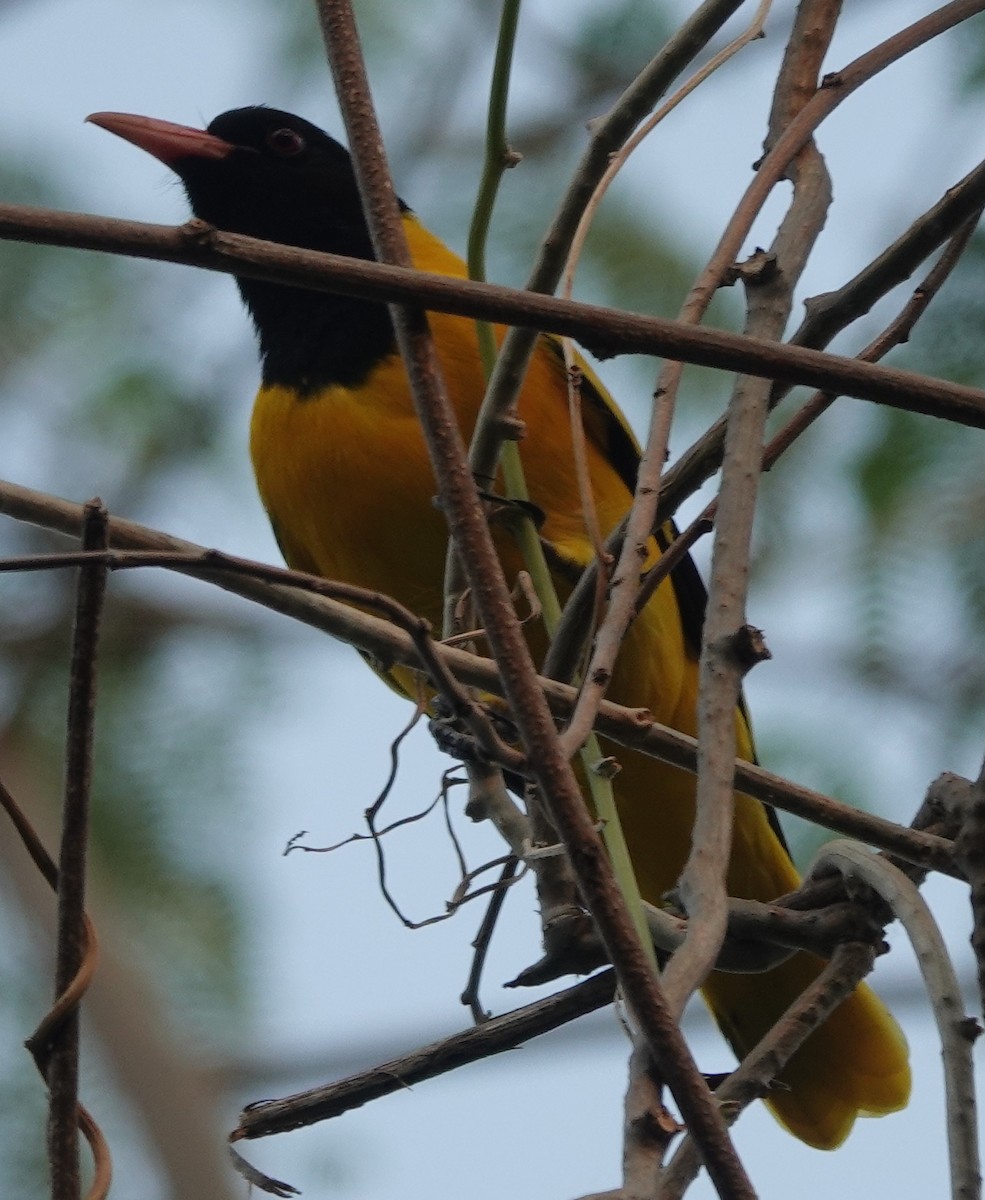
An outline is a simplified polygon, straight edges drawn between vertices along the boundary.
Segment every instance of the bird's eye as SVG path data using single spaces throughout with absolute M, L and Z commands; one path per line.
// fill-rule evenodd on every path
M 267 147 L 280 157 L 293 157 L 302 153 L 307 146 L 301 135 L 289 128 L 280 128 L 267 135 L 266 141 Z

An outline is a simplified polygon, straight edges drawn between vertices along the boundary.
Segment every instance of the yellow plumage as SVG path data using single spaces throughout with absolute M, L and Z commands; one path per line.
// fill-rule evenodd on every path
M 436 486 L 386 312 L 378 305 L 242 278 L 237 280 L 258 331 L 265 384 L 256 399 L 250 443 L 259 489 L 286 559 L 292 567 L 387 593 L 440 626 L 447 526 L 433 503 Z M 289 113 L 259 106 L 224 112 L 203 131 L 131 114 L 98 113 L 89 119 L 159 157 L 180 175 L 197 217 L 237 233 L 368 259 L 373 253 L 348 152 L 317 127 Z M 767 1102 L 782 1123 L 811 1146 L 834 1148 L 847 1135 L 857 1114 L 891 1113 L 907 1104 L 910 1082 L 906 1046 L 895 1021 L 864 985 L 801 1047 Z M 526 429 L 520 450 L 531 500 L 544 514 L 542 532 L 566 561 L 583 566 L 592 560 L 573 465 L 565 373 L 556 345 L 545 337 L 536 351 L 517 406 Z M 629 632 L 608 691 L 612 700 L 649 709 L 658 722 L 695 734 L 698 666 L 692 647 L 697 616 L 666 580 Z M 643 897 L 656 905 L 675 883 L 688 852 L 694 813 L 694 779 L 686 773 L 629 751 L 618 750 L 617 804 Z M 819 971 L 819 962 L 802 953 L 764 976 L 712 974 L 703 992 L 730 1043 L 742 1056 L 763 1036 Z M 590 377 L 584 415 L 591 480 L 600 524 L 607 534 L 629 509 L 637 452 L 622 415 Z M 738 793 L 727 887 L 733 896 L 769 901 L 797 886 L 798 877 L 760 802 Z M 470 436 L 484 389 L 474 323 L 436 313 L 430 320 L 447 385 L 464 435 Z M 463 277 L 462 262 L 405 211 L 404 220 L 413 260 L 422 269 Z M 494 530 L 506 574 L 514 577 L 522 564 L 508 533 Z M 752 758 L 752 740 L 741 710 L 736 715 L 739 753 Z M 393 681 L 413 691 L 409 673 L 393 671 Z
M 356 387 L 331 386 L 303 399 L 287 386 L 264 387 L 258 395 L 252 420 L 251 450 L 260 492 L 290 566 L 389 593 L 439 626 L 447 527 L 432 501 L 436 488 L 400 359 L 392 353 Z M 845 1138 L 857 1114 L 891 1113 L 907 1104 L 910 1082 L 906 1045 L 894 1020 L 868 988 L 862 986 L 794 1057 L 767 1103 L 785 1126 L 810 1145 L 831 1149 Z M 583 565 L 591 559 L 573 468 L 563 365 L 545 340 L 536 354 L 517 406 L 526 430 L 519 448 L 532 501 L 546 516 L 542 532 L 566 558 Z M 674 884 L 689 848 L 694 802 L 694 778 L 654 760 L 619 749 L 618 806 L 644 898 L 656 904 Z M 608 692 L 613 701 L 648 708 L 657 721 L 694 735 L 698 664 L 686 646 L 674 588 L 664 581 L 629 634 Z M 775 970 L 760 976 L 713 975 L 703 992 L 726 1036 L 740 1055 L 752 1047 L 818 972 L 818 961 L 801 954 Z M 758 800 L 736 795 L 735 841 L 728 876 L 730 895 L 767 901 L 796 887 L 799 878 Z M 484 388 L 473 322 L 435 313 L 430 320 L 449 391 L 465 435 L 470 435 Z M 630 506 L 631 492 L 608 456 L 604 424 L 623 420 L 613 410 L 608 417 L 590 412 L 586 420 L 591 478 L 603 532 L 611 530 Z M 405 223 L 414 263 L 422 269 L 463 276 L 463 263 L 407 213 Z M 513 576 L 521 564 L 508 539 L 500 541 L 505 570 Z M 739 714 L 740 753 L 752 757 L 751 739 Z

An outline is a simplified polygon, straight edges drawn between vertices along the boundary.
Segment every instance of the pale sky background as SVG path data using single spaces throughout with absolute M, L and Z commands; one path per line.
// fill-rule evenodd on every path
M 229 1103 L 229 1126 L 240 1103 L 332 1077 L 332 1059 L 365 1052 L 365 1065 L 468 1024 L 459 1002 L 479 911 L 415 934 L 402 929 L 379 898 L 371 852 L 357 845 L 333 857 L 280 854 L 286 839 L 305 828 L 316 842 L 337 841 L 355 829 L 386 775 L 388 744 L 407 718 L 406 706 L 368 675 L 361 661 L 308 630 L 296 629 L 262 720 L 250 737 L 242 812 L 243 878 L 254 904 L 251 969 L 256 982 L 256 1024 L 251 1048 L 261 1061 L 310 1061 L 305 1078 L 271 1079 Z M 419 1198 L 468 1193 L 470 1200 L 499 1200 L 504 1193 L 559 1200 L 618 1184 L 626 1044 L 611 1012 L 567 1033 L 388 1098 L 328 1124 L 246 1147 L 259 1167 L 296 1184 L 306 1197 Z M 0 111 L 12 145 L 60 158 L 80 209 L 173 223 L 187 215 L 183 197 L 160 164 L 81 121 L 91 110 L 120 109 L 196 124 L 230 107 L 259 101 L 287 107 L 292 97 L 263 88 L 266 32 L 261 18 L 244 21 L 233 4 L 96 0 L 13 5 L 0 26 Z M 981 110 L 961 116 L 940 76 L 944 55 L 932 46 L 863 90 L 822 132 L 822 146 L 836 181 L 836 205 L 804 294 L 836 286 L 883 242 L 872 213 L 901 228 L 983 155 Z M 878 1194 L 885 1185 L 898 1197 L 944 1195 L 946 1166 L 939 1048 L 923 1005 L 899 1010 L 913 1051 L 916 1087 L 910 1110 L 888 1120 L 864 1122 L 836 1155 L 813 1152 L 783 1133 L 759 1105 L 744 1116 L 735 1133 L 738 1148 L 764 1197 Z M 627 181 L 648 204 L 652 192 L 691 242 L 709 251 L 759 151 L 765 112 L 778 38 L 747 50 L 743 61 L 689 101 L 635 164 Z M 894 715 L 845 707 L 808 642 L 820 609 L 763 613 L 752 605 L 751 618 L 768 628 L 775 661 L 751 680 L 752 707 L 763 728 L 811 695 L 813 720 L 828 721 L 865 762 L 862 772 L 889 811 L 907 820 L 931 778 L 944 768 L 972 774 L 977 762 L 936 761 L 919 728 L 888 730 Z M 211 321 L 183 329 L 182 349 L 206 386 L 212 352 L 200 339 L 242 347 L 244 387 L 240 442 L 228 451 L 243 464 L 235 495 L 162 497 L 156 519 L 170 532 L 235 552 L 280 561 L 250 480 L 244 440 L 254 362 L 249 329 L 229 280 L 201 276 Z M 537 932 L 530 888 L 509 903 L 486 973 L 485 1002 L 497 1012 L 534 997 L 496 989 L 537 955 Z M 437 911 L 457 875 L 450 857 L 421 871 L 416 853 L 433 855 L 437 839 L 412 831 L 393 853 L 396 885 L 413 916 Z M 845 22 L 829 61 L 834 67 L 932 5 L 886 0 Z M 399 793 L 408 810 L 433 793 L 441 760 L 421 732 L 405 751 Z M 953 938 L 965 974 L 969 967 L 963 894 L 955 885 L 934 879 L 924 891 Z M 62 484 L 16 445 L 0 446 L 0 474 L 58 493 Z M 875 982 L 913 990 L 917 969 L 896 928 L 892 961 L 881 963 Z M 115 1196 L 151 1200 L 139 1150 L 120 1156 Z M 721 1071 L 730 1059 L 717 1033 L 698 1015 L 693 1044 L 704 1068 Z M 304 115 L 339 132 L 327 72 L 324 89 Z M 475 863 L 499 851 L 485 831 L 464 830 Z M 171 267 L 133 264 L 134 288 L 151 288 Z M 177 588 L 192 602 L 210 602 L 206 589 L 158 577 L 154 585 Z M 381 89 L 384 126 L 401 89 Z M 602 373 L 616 388 L 626 375 L 606 365 Z M 714 1194 L 704 1179 L 689 1194 L 702 1198 Z M 530 9 L 545 20 L 552 7 L 545 0 Z M 776 22 L 783 25 L 793 6 L 779 3 Z M 772 233 L 768 214 L 758 228 L 761 241 Z M 85 495 L 103 491 L 104 481 L 92 478 Z M 117 1112 L 104 1122 L 112 1144 Z

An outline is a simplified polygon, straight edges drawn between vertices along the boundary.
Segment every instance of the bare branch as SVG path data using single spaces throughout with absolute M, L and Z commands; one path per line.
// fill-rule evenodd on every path
M 869 309 L 888 291 L 908 278 L 924 259 L 946 241 L 949 246 L 911 297 L 897 319 L 856 357 L 872 362 L 883 356 L 894 345 L 904 341 L 957 262 L 979 220 L 985 198 L 985 162 L 948 191 L 943 198 L 913 223 L 907 231 L 844 287 L 808 304 L 808 316 L 790 343 L 818 347 Z M 662 521 L 720 467 L 726 421 L 722 416 L 663 474 L 658 519 Z M 568 678 L 567 664 L 580 640 L 589 615 L 590 600 L 597 588 L 597 567 L 593 564 L 586 569 L 568 601 L 544 671 L 555 678 Z M 718 501 L 714 501 L 679 535 L 650 572 L 637 600 L 638 608 L 703 534 L 709 531 Z M 823 413 L 840 393 L 822 390 L 815 394 L 764 450 L 764 469 L 768 469 L 792 441 Z M 774 408 L 790 390 L 788 385 L 776 383 L 771 391 L 770 408 Z M 606 551 L 611 554 L 620 544 L 626 526 L 623 522 L 608 540 Z
M 880 367 L 798 346 L 776 344 L 722 330 L 696 328 L 685 323 L 382 264 L 279 245 L 215 230 L 195 219 L 178 228 L 14 205 L 0 205 L 0 239 L 88 249 L 184 264 L 210 270 L 371 299 L 417 303 L 430 309 L 570 336 L 603 357 L 624 353 L 655 355 L 814 387 L 985 429 L 985 392 L 903 370 Z
M 807 301 L 805 319 L 789 341 L 791 345 L 820 348 L 855 320 L 869 312 L 875 303 L 895 287 L 910 278 L 922 262 L 969 220 L 979 221 L 985 196 L 985 162 L 981 164 L 946 192 L 938 202 L 914 221 L 906 231 L 842 288 Z M 717 470 L 721 460 L 725 423 L 721 417 L 665 472 L 660 505 L 661 512 L 672 513 Z M 776 384 L 769 403 L 773 409 L 790 390 L 786 384 Z M 858 357 L 871 358 L 864 350 Z
M 941 255 L 923 280 L 919 283 L 898 315 L 857 356 L 860 360 L 877 361 L 897 345 L 907 341 L 915 326 L 960 260 L 979 222 L 983 210 L 979 209 L 951 235 Z M 715 497 L 674 541 L 647 575 L 640 589 L 637 605 L 642 608 L 659 584 L 701 537 L 713 527 L 720 501 Z M 837 399 L 833 393 L 815 392 L 768 442 L 763 451 L 762 471 L 770 471 L 778 460 Z M 723 422 L 716 422 L 708 432 L 724 433 Z M 778 390 L 775 386 L 770 401 L 771 407 L 777 402 Z
M 750 550 L 770 387 L 765 381 L 745 376 L 738 380 L 728 409 L 723 467 L 701 655 L 698 706 L 698 770 L 695 819 L 688 858 L 678 884 L 690 921 L 686 943 L 671 959 L 665 973 L 665 985 L 678 1013 L 707 975 L 719 953 L 726 929 L 726 880 L 731 850 L 734 773 L 738 737 L 736 715 L 743 677 L 754 659 L 741 651 L 740 632 L 747 626 L 746 609 Z M 781 339 L 791 307 L 793 291 L 826 218 L 831 198 L 830 179 L 812 139 L 803 145 L 785 171 L 795 188 L 770 252 L 777 269 L 747 282 L 747 332 L 769 339 Z M 799 7 L 774 94 L 767 144 L 775 144 L 815 93 L 817 76 L 840 11 L 840 4 L 825 0 L 806 0 Z M 655 517 L 655 495 L 650 520 Z
M 26 1043 L 42 1077 L 46 1078 L 49 1049 L 66 1014 L 74 1010 L 91 983 L 99 957 L 99 943 L 95 928 L 88 916 L 84 914 L 83 927 L 82 957 L 77 972 Z M 0 780 L 0 805 L 10 820 L 35 866 L 53 891 L 58 891 L 58 868 L 28 819 L 4 783 Z M 112 1163 L 109 1148 L 100 1128 L 84 1106 L 77 1103 L 75 1114 L 78 1126 L 89 1146 L 93 1161 L 93 1177 L 85 1200 L 104 1200 L 108 1196 L 112 1178 Z
M 48 1145 L 52 1200 L 77 1200 L 81 1193 L 78 1138 L 79 1004 L 82 990 L 76 985 L 90 951 L 85 910 L 86 873 L 95 707 L 95 681 L 98 638 L 107 574 L 106 564 L 91 562 L 80 568 L 71 657 L 60 858 L 57 877 L 58 919 L 56 942 L 55 993 L 59 1014 L 57 1021 L 47 1019 L 42 1040 L 35 1035 L 34 1044 L 42 1057 L 44 1077 L 49 1087 Z M 107 512 L 96 499 L 85 506 L 82 527 L 83 550 L 103 549 L 107 542 Z M 75 996 L 70 1004 L 63 1000 L 74 986 Z
M 376 1099 L 471 1063 L 517 1047 L 531 1039 L 612 1002 L 615 989 L 615 972 L 606 971 L 548 998 L 523 1007 L 354 1076 L 282 1099 L 253 1104 L 241 1113 L 238 1127 L 231 1137 L 235 1140 L 268 1136 L 326 1120 Z

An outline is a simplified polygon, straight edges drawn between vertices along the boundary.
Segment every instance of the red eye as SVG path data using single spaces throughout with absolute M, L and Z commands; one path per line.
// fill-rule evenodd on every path
M 273 131 L 267 135 L 266 144 L 274 153 L 281 157 L 291 157 L 299 155 L 305 150 L 306 146 L 304 139 L 294 130 L 287 128 L 282 128 Z

